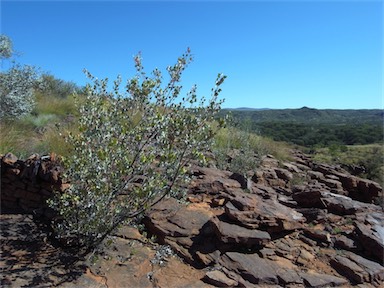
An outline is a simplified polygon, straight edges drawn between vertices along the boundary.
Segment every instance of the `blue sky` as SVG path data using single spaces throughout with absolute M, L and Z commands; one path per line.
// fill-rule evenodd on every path
M 99 78 L 109 77 L 112 81 L 119 73 L 126 79 L 134 75 L 133 56 L 141 50 L 145 68 L 149 72 L 156 67 L 164 71 L 167 66 L 172 64 L 189 46 L 196 58 L 184 74 L 183 85 L 188 88 L 194 84 L 198 85 L 198 95 L 209 97 L 217 73 L 225 73 L 228 77 L 223 87 L 222 97 L 226 99 L 223 107 L 284 108 L 298 108 L 305 106 L 316 108 L 351 109 L 383 108 L 383 1 L 304 1 L 102 1 L 13 1 L 1 0 L 1 33 L 8 35 L 13 40 L 14 48 L 22 54 L 16 58 L 18 62 L 35 65 L 59 78 L 84 85 L 87 81 L 82 71 L 84 67 Z

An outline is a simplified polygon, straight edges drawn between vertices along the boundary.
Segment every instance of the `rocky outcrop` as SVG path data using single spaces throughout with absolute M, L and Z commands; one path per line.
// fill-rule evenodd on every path
M 189 188 L 189 199 L 192 204 L 186 205 L 171 199 L 164 200 L 153 207 L 145 217 L 144 222 L 149 231 L 158 237 L 160 243 L 169 244 L 185 261 L 198 268 L 210 268 L 203 279 L 207 283 L 220 287 L 251 287 L 257 285 L 277 285 L 285 287 L 312 287 L 349 286 L 362 283 L 368 287 L 378 287 L 384 279 L 383 255 L 384 247 L 384 216 L 382 208 L 372 203 L 375 197 L 382 197 L 382 188 L 376 183 L 350 175 L 340 168 L 312 163 L 307 156 L 297 152 L 295 162 L 281 163 L 269 155 L 265 160 L 259 170 L 247 177 L 211 168 L 192 167 L 190 172 L 194 179 Z
M 281 162 L 269 155 L 262 160 L 260 168 L 245 175 L 219 170 L 214 167 L 191 166 L 189 172 L 193 180 L 188 188 L 188 204 L 172 198 L 162 200 L 149 210 L 143 220 L 149 236 L 155 236 L 160 244 L 170 246 L 187 265 L 175 256 L 167 257 L 169 248 L 162 250 L 147 249 L 146 240 L 134 230 L 124 227 L 105 241 L 112 241 L 107 251 L 103 252 L 95 263 L 88 265 L 87 273 L 77 280 L 77 286 L 92 287 L 96 278 L 100 287 L 123 287 L 130 285 L 145 287 L 323 287 L 350 287 L 357 285 L 364 287 L 379 287 L 384 280 L 384 215 L 382 207 L 375 204 L 375 199 L 383 197 L 382 188 L 377 183 L 351 175 L 340 167 L 314 163 L 308 156 L 295 151 L 293 162 Z M 2 191 L 1 196 L 2 208 L 13 209 L 18 208 L 25 212 L 47 214 L 45 199 L 51 196 L 53 189 L 65 189 L 60 177 L 61 169 L 59 163 L 52 157 L 32 157 L 22 162 L 10 153 L 1 158 Z M 6 238 L 4 249 L 18 248 L 7 228 L 3 231 Z M 11 271 L 13 276 L 2 280 L 26 285 L 25 281 L 17 281 L 19 272 L 16 268 Z
M 52 195 L 53 191 L 61 191 L 66 187 L 61 180 L 62 167 L 59 161 L 56 159 L 54 154 L 47 156 L 40 156 L 36 154 L 32 155 L 25 161 L 19 159 L 10 152 L 0 157 L 1 169 L 1 208 L 3 212 L 7 210 L 32 213 L 44 216 L 48 218 L 52 217 L 53 211 L 47 207 L 46 202 Z

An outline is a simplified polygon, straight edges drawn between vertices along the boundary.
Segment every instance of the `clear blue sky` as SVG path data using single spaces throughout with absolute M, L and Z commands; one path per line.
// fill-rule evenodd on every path
M 167 65 L 172 64 L 189 46 L 196 58 L 184 75 L 184 86 L 189 87 L 196 82 L 199 95 L 209 96 L 217 73 L 222 72 L 228 76 L 221 96 L 226 99 L 224 107 L 285 108 L 298 108 L 305 106 L 316 108 L 352 109 L 383 108 L 383 1 L 304 1 L 136 1 L 13 1 L 1 0 L 1 33 L 8 35 L 13 41 L 15 49 L 23 54 L 17 58 L 18 62 L 35 65 L 59 78 L 84 85 L 87 81 L 82 71 L 85 67 L 97 77 L 114 79 L 120 73 L 124 78 L 131 77 L 134 72 L 132 56 L 141 50 L 145 66 L 148 72 L 157 67 L 164 71 Z

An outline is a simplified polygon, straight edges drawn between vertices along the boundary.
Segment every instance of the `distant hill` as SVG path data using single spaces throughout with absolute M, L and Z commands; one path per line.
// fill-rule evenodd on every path
M 235 124 L 240 129 L 246 129 L 274 139 L 278 141 L 284 141 L 306 146 L 325 146 L 334 144 L 343 145 L 383 143 L 383 133 L 384 111 L 379 109 L 350 109 L 346 110 L 336 109 L 318 109 L 304 107 L 297 109 L 254 109 L 250 108 L 224 109 L 221 112 L 222 115 L 229 113 L 231 114 Z
M 356 121 L 366 123 L 383 123 L 384 117 L 384 111 L 379 109 L 359 109 L 355 110 L 351 109 L 346 110 L 334 109 L 317 109 L 305 107 L 297 109 L 271 109 L 265 108 L 259 109 L 247 108 L 227 109 L 223 109 L 221 113 L 225 113 L 231 111 L 231 114 L 237 119 L 243 119 L 247 118 L 255 122 L 276 121 L 300 123 L 311 123 L 347 124 Z
M 270 108 L 254 108 L 244 107 L 241 107 L 237 108 L 227 108 L 223 110 L 234 111 L 257 111 L 266 110 L 270 110 Z

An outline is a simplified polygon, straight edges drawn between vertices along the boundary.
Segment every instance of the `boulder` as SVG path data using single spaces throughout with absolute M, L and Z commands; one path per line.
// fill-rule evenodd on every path
M 285 180 L 279 178 L 275 170 L 276 168 L 267 168 L 263 167 L 261 171 L 261 173 L 256 173 L 252 178 L 252 179 L 255 183 L 266 184 L 272 187 L 277 187 L 282 186 L 283 188 L 286 184 Z

